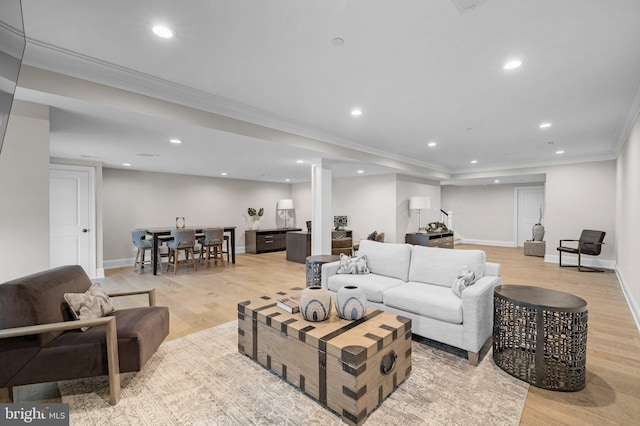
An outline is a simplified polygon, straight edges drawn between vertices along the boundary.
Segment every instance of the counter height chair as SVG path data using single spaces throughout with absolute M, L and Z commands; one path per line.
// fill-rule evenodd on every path
M 195 231 L 192 229 L 176 229 L 171 231 L 172 240 L 167 243 L 167 247 L 169 248 L 169 256 L 167 266 L 167 273 L 171 265 L 174 269 L 174 275 L 176 274 L 179 263 L 187 264 L 189 263 L 193 265 L 194 268 L 197 272 L 197 265 L 194 252 L 195 242 Z M 184 251 L 185 260 L 183 262 L 179 262 L 179 252 Z M 189 261 L 189 255 L 191 255 L 191 261 Z
M 148 261 L 145 260 L 145 254 L 147 250 L 151 251 L 153 247 L 153 240 L 146 240 L 145 238 L 147 234 L 146 230 L 142 229 L 132 230 L 132 240 L 133 244 L 137 249 L 136 257 L 134 264 L 134 270 L 141 273 L 145 265 L 151 265 L 152 259 L 151 253 Z
M 200 255 L 200 260 L 205 260 L 205 266 L 207 266 L 212 258 L 216 264 L 220 260 L 224 267 L 223 249 L 224 233 L 224 229 L 220 227 L 221 228 L 211 228 L 203 230 L 204 237 L 200 242 L 201 246 Z M 213 257 L 211 255 L 213 251 Z
M 606 233 L 604 231 L 590 230 L 583 230 L 579 239 L 580 240 L 564 239 L 560 240 L 557 250 L 559 251 L 559 267 L 577 267 L 580 272 L 605 272 L 601 269 L 581 265 L 581 258 L 583 254 L 594 256 L 600 255 L 603 242 Z M 578 265 L 562 265 L 562 253 L 578 254 Z M 578 242 L 577 247 L 562 245 L 567 242 Z

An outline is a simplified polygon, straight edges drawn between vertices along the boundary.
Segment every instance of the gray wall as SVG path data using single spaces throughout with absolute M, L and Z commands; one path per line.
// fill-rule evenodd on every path
M 175 226 L 175 217 L 185 217 L 186 225 L 236 225 L 236 240 L 239 251 L 244 249 L 244 231 L 249 228 L 250 221 L 247 212 L 247 207 L 264 208 L 265 212 L 260 221 L 260 228 L 276 228 L 276 204 L 279 199 L 291 197 L 291 185 L 229 179 L 157 173 L 117 169 L 103 168 L 103 211 L 105 268 L 126 265 L 135 255 L 131 240 L 131 230 L 137 228 Z
M 616 163 L 612 160 L 598 162 L 553 166 L 530 169 L 529 173 L 546 173 L 545 192 L 545 218 L 546 261 L 556 261 L 557 253 L 556 248 L 560 239 L 578 238 L 582 229 L 597 229 L 607 232 L 602 254 L 598 259 L 608 261 L 612 265 L 616 260 L 615 203 L 616 181 Z M 445 185 L 442 189 L 442 202 L 446 210 L 454 211 L 454 228 L 464 239 L 490 244 L 503 242 L 515 245 L 516 240 L 514 223 L 515 219 L 515 188 L 524 185 L 488 185 L 460 187 Z
M 0 239 L 1 243 L 0 248 L 0 283 L 5 281 L 49 268 L 49 134 L 49 109 L 45 106 L 14 100 L 0 157 Z
M 491 185 L 459 186 L 448 185 L 442 187 L 442 203 L 444 210 L 453 212 L 453 225 L 455 231 L 462 239 L 469 240 L 491 242 L 497 245 L 509 245 L 515 242 L 514 227 L 514 185 L 502 184 Z
M 638 261 L 640 233 L 640 115 L 636 120 L 635 124 L 617 160 L 616 193 L 616 222 L 615 227 L 617 231 L 617 272 L 633 311 L 636 322 L 640 328 L 640 270 L 634 263 Z
M 361 176 L 352 178 L 336 179 L 332 180 L 332 215 L 347 215 L 349 222 L 348 228 L 352 230 L 354 242 L 365 238 L 373 231 L 385 232 L 385 242 L 404 242 L 404 235 L 417 229 L 416 212 L 409 212 L 408 201 L 411 196 L 422 195 L 431 197 L 431 210 L 423 212 L 422 223 L 439 220 L 440 192 L 439 184 L 427 180 L 392 174 L 372 176 Z M 293 184 L 292 193 L 296 208 L 296 216 L 300 227 L 305 228 L 305 221 L 311 220 L 311 183 Z

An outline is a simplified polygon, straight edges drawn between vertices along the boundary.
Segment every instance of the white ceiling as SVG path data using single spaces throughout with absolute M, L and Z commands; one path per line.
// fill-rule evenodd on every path
M 94 159 L 114 168 L 126 162 L 139 169 L 216 176 L 225 171 L 230 178 L 296 182 L 310 180 L 309 167 L 295 163 L 297 159 L 329 158 L 336 161 L 334 176 L 354 176 L 359 168 L 369 175 L 394 171 L 381 157 L 418 167 L 407 173 L 440 180 L 467 173 L 616 158 L 640 104 L 640 0 L 485 0 L 402 0 L 391 2 L 379 0 L 193 0 L 186 2 L 154 0 L 91 2 L 80 0 L 22 0 L 27 46 L 25 64 L 196 108 L 360 151 L 362 155 L 327 154 L 327 150 L 255 138 L 112 108 L 96 100 L 92 105 L 42 91 L 19 90 L 18 97 L 51 105 L 51 156 Z M 154 36 L 150 27 L 164 22 L 178 33 L 168 41 Z M 515 57 L 524 61 L 520 68 L 506 72 L 502 64 Z M 167 143 L 172 136 L 185 141 L 180 147 Z M 351 108 L 362 108 L 362 117 L 351 117 Z M 548 130 L 537 127 L 545 120 L 553 124 Z M 337 36 L 345 41 L 340 47 L 331 42 Z M 460 4 L 478 6 L 462 12 Z

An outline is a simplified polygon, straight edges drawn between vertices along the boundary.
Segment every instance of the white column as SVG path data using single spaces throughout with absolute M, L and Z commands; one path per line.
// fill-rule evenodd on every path
M 327 160 L 319 160 L 318 162 L 314 162 L 311 167 L 312 183 L 311 187 L 312 197 L 312 232 L 311 238 L 312 244 L 311 251 L 311 255 L 331 254 L 332 209 L 331 203 L 332 195 L 331 190 L 332 178 L 331 163 Z

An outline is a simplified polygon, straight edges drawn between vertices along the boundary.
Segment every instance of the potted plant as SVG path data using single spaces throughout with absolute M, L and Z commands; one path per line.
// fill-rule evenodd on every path
M 259 208 L 261 209 L 257 210 L 251 207 L 249 207 L 247 212 L 248 214 L 251 218 L 251 223 L 250 228 L 254 230 L 259 228 L 259 218 L 263 216 L 264 212 L 264 208 Z

